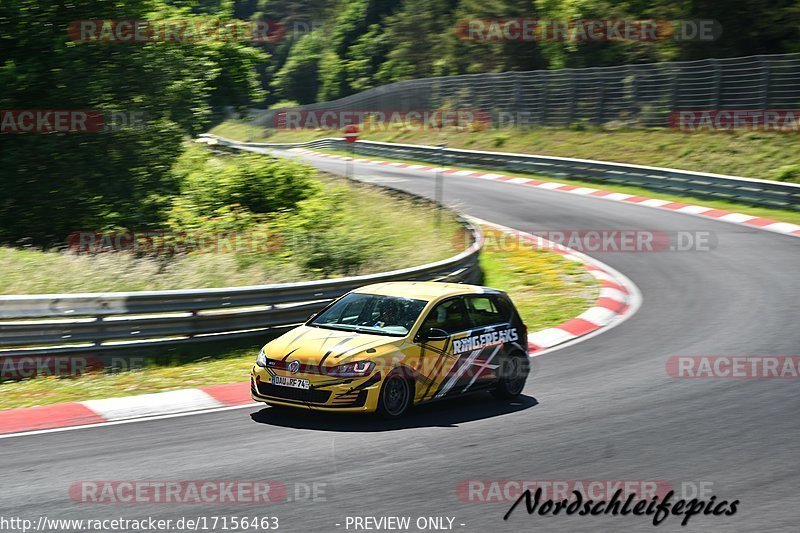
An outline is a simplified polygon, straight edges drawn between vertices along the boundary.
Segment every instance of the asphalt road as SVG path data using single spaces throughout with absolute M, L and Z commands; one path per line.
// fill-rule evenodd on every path
M 667 517 L 658 531 L 797 531 L 800 513 L 796 482 L 800 474 L 800 431 L 798 379 L 677 379 L 667 376 L 665 362 L 673 355 L 799 354 L 800 239 L 680 214 L 498 182 L 446 176 L 445 201 L 465 213 L 520 229 L 640 229 L 709 231 L 718 241 L 713 251 L 591 254 L 632 278 L 644 294 L 640 312 L 618 327 L 584 342 L 537 358 L 522 401 L 512 405 L 496 402 L 487 395 L 421 407 L 400 423 L 387 423 L 368 418 L 289 414 L 258 407 L 192 416 L 0 440 L 0 517 L 59 518 L 277 516 L 284 531 L 345 531 L 347 516 L 390 516 L 451 516 L 455 531 L 646 531 L 654 529 L 650 517 L 528 516 L 520 506 L 507 521 L 502 520 L 511 503 L 461 501 L 456 489 L 464 480 L 665 480 L 679 492 L 703 489 L 723 500 L 741 500 L 734 517 L 695 516 L 684 529 L 678 517 Z M 67 493 L 75 480 L 244 480 L 275 479 L 287 484 L 293 501 L 267 505 L 149 505 L 76 503 Z M 430 173 L 356 164 L 358 177 L 430 196 L 435 186 Z M 304 157 L 324 170 L 343 173 L 343 161 Z M 322 490 L 315 499 L 296 498 L 293 493 L 315 482 Z

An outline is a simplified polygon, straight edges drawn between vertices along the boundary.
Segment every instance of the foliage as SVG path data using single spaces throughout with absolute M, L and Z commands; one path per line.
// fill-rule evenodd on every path
M 265 214 L 294 209 L 299 202 L 312 196 L 316 190 L 313 178 L 315 171 L 312 167 L 298 163 L 255 154 L 247 154 L 236 157 L 226 157 L 214 156 L 204 149 L 195 147 L 186 151 L 175 166 L 175 176 L 181 187 L 180 209 L 188 209 L 199 215 L 238 208 L 250 214 Z
M 0 167 L 2 171 L 2 196 L 0 200 L 0 243 L 26 243 L 45 246 L 60 242 L 72 231 L 113 227 L 151 228 L 162 223 L 179 186 L 169 168 L 180 155 L 185 135 L 203 131 L 221 106 L 245 106 L 254 98 L 263 98 L 258 86 L 255 65 L 266 60 L 267 55 L 253 47 L 234 42 L 158 43 L 71 42 L 67 30 L 70 22 L 85 19 L 157 19 L 194 17 L 188 9 L 172 7 L 160 0 L 127 0 L 83 2 L 41 2 L 34 0 L 13 0 L 0 4 L 0 87 L 0 109 L 58 109 L 97 110 L 107 117 L 113 112 L 139 113 L 144 122 L 113 130 L 94 133 L 10 134 L 0 136 Z M 225 10 L 215 13 L 225 18 Z
M 405 0 L 393 2 L 382 0 L 325 1 L 323 6 L 312 2 L 269 2 L 275 15 L 290 20 L 303 8 L 322 20 L 315 31 L 316 45 L 312 47 L 304 40 L 288 40 L 279 46 L 290 48 L 276 53 L 273 69 L 277 74 L 270 84 L 284 98 L 296 99 L 304 103 L 338 98 L 382 84 L 420 77 L 502 71 L 609 66 L 623 64 L 800 51 L 800 12 L 796 0 L 701 0 L 690 2 L 677 2 L 673 0 L 629 0 L 625 2 L 606 0 Z M 698 42 L 664 39 L 653 42 L 627 41 L 601 42 L 563 42 L 548 40 L 521 42 L 480 42 L 461 39 L 455 30 L 458 22 L 469 18 L 492 19 L 515 18 L 573 20 L 578 19 L 623 19 L 672 21 L 686 19 L 715 19 L 724 29 L 720 38 L 712 42 Z
M 786 165 L 778 168 L 775 174 L 775 179 L 779 181 L 789 182 L 800 183 L 800 164 L 796 164 L 794 165 Z

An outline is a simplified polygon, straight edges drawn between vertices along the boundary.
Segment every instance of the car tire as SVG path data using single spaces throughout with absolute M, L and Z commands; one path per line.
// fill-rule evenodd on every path
M 394 419 L 402 417 L 412 405 L 414 390 L 413 381 L 399 369 L 394 369 L 385 378 L 379 395 L 377 413 L 382 417 L 386 419 Z
M 496 398 L 506 400 L 515 398 L 519 396 L 524 388 L 526 380 L 530 370 L 530 363 L 527 355 L 520 352 L 516 352 L 502 358 L 500 364 L 498 371 L 499 378 L 496 387 L 490 391 Z

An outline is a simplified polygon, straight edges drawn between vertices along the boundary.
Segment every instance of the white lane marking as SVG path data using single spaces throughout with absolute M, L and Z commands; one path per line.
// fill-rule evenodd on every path
M 469 176 L 475 173 L 471 171 L 462 170 L 460 171 L 454 172 L 453 175 L 458 176 Z
M 672 203 L 672 202 L 664 200 L 658 199 L 649 199 L 639 203 L 641 205 L 652 207 L 661 207 L 668 204 Z
M 596 278 L 600 280 L 615 282 L 616 281 L 614 277 L 603 271 L 599 270 L 590 270 L 589 273 Z
M 618 313 L 610 309 L 602 307 L 592 307 L 577 317 L 600 326 L 604 326 L 608 324 L 616 317 Z
M 712 210 L 712 208 L 694 205 L 690 205 L 688 206 L 682 207 L 674 211 L 678 212 L 694 214 L 700 214 Z
M 72 426 L 29 431 L 5 434 L 0 435 L 0 440 L 10 438 L 62 432 L 125 424 L 190 416 L 211 413 L 254 407 L 259 406 L 264 407 L 265 404 L 258 402 L 253 402 L 247 404 L 194 411 L 183 413 L 175 413 L 138 418 L 121 420 L 76 426 Z
M 529 178 L 516 177 L 506 181 L 509 183 L 522 184 L 527 183 L 535 180 L 533 180 Z
M 768 230 L 783 233 L 791 233 L 800 230 L 800 226 L 794 224 L 782 222 L 777 222 L 763 227 Z
M 620 201 L 628 199 L 633 197 L 633 195 L 626 194 L 622 193 L 612 193 L 602 197 L 606 199 Z
M 620 290 L 608 287 L 605 287 L 600 290 L 599 298 L 609 298 L 621 302 L 626 302 L 628 295 Z
M 533 333 L 528 336 L 529 341 L 536 345 L 544 348 L 548 348 L 568 341 L 576 338 L 576 336 L 570 333 L 565 330 L 554 327 L 553 328 L 549 328 Z
M 757 217 L 740 213 L 731 213 L 718 218 L 721 220 L 737 223 L 742 223 L 759 217 Z
M 579 187 L 575 189 L 574 190 L 568 191 L 574 194 L 585 195 L 591 194 L 592 193 L 598 191 L 598 189 L 591 188 L 585 187 Z
M 140 417 L 168 414 L 196 410 L 210 409 L 221 407 L 221 403 L 205 392 L 199 389 L 185 389 L 173 391 L 124 397 L 84 401 L 80 403 L 92 411 L 110 421 L 114 421 Z
M 538 185 L 536 186 L 539 188 L 547 189 L 551 190 L 560 188 L 566 186 L 565 184 L 552 182 L 546 182 Z

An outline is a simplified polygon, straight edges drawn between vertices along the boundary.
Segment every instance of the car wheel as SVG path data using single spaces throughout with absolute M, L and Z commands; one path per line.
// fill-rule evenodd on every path
M 387 375 L 383 383 L 379 397 L 377 413 L 381 416 L 390 419 L 398 418 L 404 415 L 411 405 L 413 400 L 413 386 L 411 380 L 400 371 L 396 369 Z
M 524 354 L 518 352 L 502 358 L 499 369 L 499 379 L 495 388 L 491 391 L 494 396 L 499 399 L 513 399 L 520 395 L 525 385 L 526 380 L 530 370 L 530 365 L 528 357 Z

